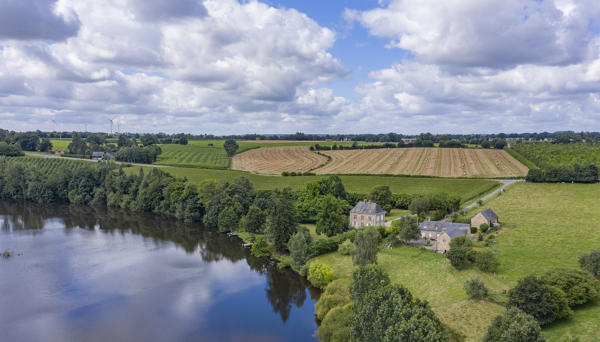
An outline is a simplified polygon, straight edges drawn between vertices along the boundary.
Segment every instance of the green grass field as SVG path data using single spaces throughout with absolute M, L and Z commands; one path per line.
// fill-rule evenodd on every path
M 472 179 L 456 179 L 392 176 L 340 176 L 347 191 L 368 194 L 375 186 L 388 185 L 393 193 L 426 194 L 444 192 L 459 195 L 465 201 L 496 188 L 500 183 L 492 180 Z M 299 176 L 291 177 L 258 175 L 240 171 L 202 169 L 196 168 L 165 167 L 161 169 L 177 177 L 184 177 L 197 184 L 206 179 L 225 180 L 230 181 L 239 176 L 245 176 L 251 181 L 256 189 L 271 189 L 287 187 L 294 189 L 302 189 L 307 182 L 317 180 L 328 176 Z M 138 173 L 139 167 L 128 168 L 128 172 Z
M 585 165 L 588 164 L 594 164 L 600 167 L 600 143 L 582 143 L 560 144 L 555 144 L 542 142 L 536 143 L 519 143 L 512 146 L 513 149 L 539 167 L 560 166 L 571 166 L 575 164 Z
M 408 288 L 418 297 L 429 301 L 433 309 L 443 322 L 455 331 L 463 333 L 467 341 L 480 341 L 492 319 L 503 310 L 502 306 L 485 301 L 475 301 L 467 299 L 462 288 L 464 281 L 473 276 L 481 277 L 493 293 L 498 294 L 513 287 L 519 279 L 530 274 L 539 274 L 557 267 L 579 268 L 578 257 L 595 249 L 600 249 L 600 184 L 589 185 L 573 184 L 544 184 L 518 183 L 508 188 L 503 194 L 490 200 L 484 206 L 491 208 L 499 215 L 504 230 L 497 236 L 497 242 L 490 248 L 497 251 L 501 266 L 498 273 L 493 275 L 483 274 L 473 268 L 462 271 L 454 270 L 444 256 L 409 247 L 383 251 L 378 254 L 378 262 L 391 276 L 394 282 L 402 284 Z M 572 318 L 547 327 L 543 331 L 549 342 L 559 341 L 566 336 L 578 337 L 580 341 L 600 341 L 600 300 L 598 302 L 575 310 Z M 334 269 L 334 278 L 349 279 L 353 268 L 350 257 L 345 257 L 336 252 L 312 260 L 330 264 Z
M 65 138 L 61 139 L 50 139 L 50 140 L 52 144 L 52 148 L 53 150 L 60 149 L 67 149 L 69 144 L 71 143 L 71 139 L 68 139 Z
M 197 140 L 195 141 L 190 141 L 188 145 L 181 145 L 173 144 L 159 145 L 163 151 L 158 157 L 156 164 L 161 165 L 206 168 L 220 168 L 224 169 L 229 167 L 229 159 L 223 147 L 223 141 Z

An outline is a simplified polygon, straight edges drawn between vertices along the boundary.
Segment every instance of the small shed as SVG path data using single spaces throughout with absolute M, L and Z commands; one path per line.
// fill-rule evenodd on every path
M 55 155 L 63 155 L 65 154 L 65 150 L 63 149 L 56 149 L 54 152 Z
M 488 209 L 482 211 L 473 216 L 471 220 L 471 226 L 479 228 L 484 223 L 491 227 L 499 225 L 498 215 L 495 212 L 488 208 Z

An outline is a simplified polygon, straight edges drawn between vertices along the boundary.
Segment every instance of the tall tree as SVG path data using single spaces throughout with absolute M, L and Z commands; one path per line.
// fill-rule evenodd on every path
M 377 244 L 379 240 L 379 233 L 376 229 L 372 228 L 365 228 L 357 231 L 355 240 L 355 244 L 356 248 L 352 257 L 354 265 L 363 266 L 370 264 L 377 264 Z
M 317 215 L 317 219 L 316 230 L 317 234 L 324 234 L 330 237 L 331 236 L 341 233 L 348 225 L 348 211 L 350 210 L 349 205 L 345 200 L 339 199 L 330 194 L 322 199 L 320 208 Z
M 392 226 L 398 230 L 398 237 L 404 241 L 415 240 L 419 239 L 421 236 L 421 232 L 418 226 L 416 217 L 407 215 L 400 218 L 399 220 L 393 221 Z
M 540 324 L 530 315 L 516 308 L 510 308 L 502 315 L 496 317 L 488 329 L 488 331 L 484 339 L 484 342 L 521 342 L 525 341 L 530 342 L 544 342 L 546 341 L 541 332 Z
M 369 199 L 377 204 L 388 213 L 392 210 L 392 193 L 389 186 L 380 186 L 373 188 L 369 195 Z
M 297 231 L 297 224 L 295 210 L 291 196 L 291 191 L 288 187 L 282 190 L 277 189 L 272 192 L 271 200 L 272 204 L 267 216 L 266 231 L 267 236 L 274 245 L 276 251 L 282 253 L 287 251 L 287 244 L 292 235 Z
M 68 146 L 68 151 L 70 154 L 74 154 L 83 155 L 87 153 L 88 147 L 86 142 L 82 139 L 80 135 L 76 134 L 75 134 L 72 139 L 71 143 Z
M 224 148 L 229 157 L 233 157 L 238 149 L 239 147 L 235 140 L 229 139 L 227 140 L 226 140 L 224 144 Z
M 297 268 L 299 268 L 305 264 L 309 257 L 308 244 L 305 236 L 302 232 L 298 232 L 291 237 L 288 243 L 288 247 L 292 261 L 292 265 Z

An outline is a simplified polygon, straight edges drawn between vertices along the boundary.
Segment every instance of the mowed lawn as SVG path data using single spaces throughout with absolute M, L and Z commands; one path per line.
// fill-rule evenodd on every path
M 473 179 L 451 179 L 393 176 L 340 176 L 347 191 L 367 194 L 375 187 L 381 185 L 388 185 L 393 193 L 430 194 L 442 192 L 459 195 L 465 202 L 499 186 L 499 182 L 491 180 Z M 295 176 L 291 177 L 259 175 L 240 171 L 176 167 L 163 167 L 162 170 L 178 177 L 184 177 L 197 184 L 207 179 L 224 180 L 230 181 L 239 176 L 247 177 L 253 184 L 256 189 L 263 190 L 288 187 L 295 189 L 302 189 L 307 182 L 319 180 L 328 176 Z M 139 167 L 129 168 L 128 172 L 138 173 Z
M 600 249 L 600 185 L 518 183 L 508 188 L 503 194 L 487 202 L 485 206 L 493 209 L 499 216 L 504 227 L 492 249 L 497 251 L 501 266 L 499 272 L 493 275 L 482 273 L 473 268 L 461 271 L 454 270 L 444 256 L 409 247 L 381 251 L 378 255 L 378 262 L 390 275 L 393 281 L 407 287 L 415 296 L 428 301 L 442 322 L 457 332 L 462 333 L 467 341 L 481 341 L 492 319 L 504 310 L 502 306 L 484 301 L 467 300 L 463 287 L 465 281 L 474 276 L 480 277 L 494 294 L 498 294 L 513 287 L 518 280 L 530 274 L 539 274 L 557 267 L 579 268 L 578 257 L 595 249 Z M 575 310 L 572 318 L 545 328 L 543 332 L 549 341 L 559 341 L 566 336 L 578 337 L 580 341 L 600 341 L 600 301 Z M 353 268 L 351 259 L 336 252 L 319 257 L 310 261 L 330 264 L 335 269 L 334 278 L 349 279 Z

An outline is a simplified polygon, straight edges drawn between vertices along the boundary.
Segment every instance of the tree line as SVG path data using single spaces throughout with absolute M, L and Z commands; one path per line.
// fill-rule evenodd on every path
M 595 183 L 599 182 L 598 167 L 592 164 L 583 166 L 576 164 L 572 166 L 552 166 L 536 169 L 530 169 L 526 177 L 527 182 L 548 183 L 559 183 L 563 182 L 568 183 Z

